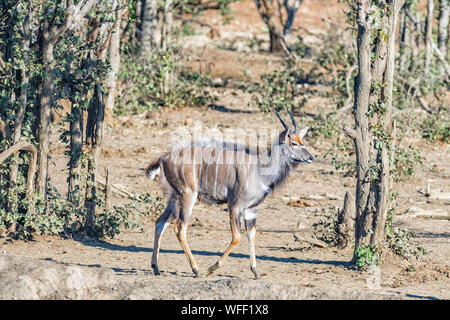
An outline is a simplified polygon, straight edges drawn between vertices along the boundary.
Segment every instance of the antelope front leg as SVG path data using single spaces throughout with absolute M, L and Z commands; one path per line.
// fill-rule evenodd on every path
M 230 223 L 232 235 L 232 239 L 231 242 L 224 253 L 221 257 L 215 264 L 210 267 L 209 267 L 207 275 L 213 274 L 212 273 L 223 265 L 226 259 L 234 247 L 237 246 L 240 241 L 241 236 L 240 231 L 240 218 L 239 211 L 233 209 L 229 209 L 230 213 Z
M 255 242 L 256 228 L 256 218 L 257 212 L 256 208 L 251 208 L 253 209 L 248 209 L 244 211 L 244 218 L 247 236 L 249 244 L 250 258 L 250 268 L 254 275 L 255 279 L 259 279 L 260 275 L 256 268 Z

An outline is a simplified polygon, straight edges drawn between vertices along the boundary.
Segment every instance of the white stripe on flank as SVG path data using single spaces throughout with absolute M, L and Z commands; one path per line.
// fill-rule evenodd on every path
M 248 157 L 247 173 L 246 185 L 246 189 L 248 189 L 250 177 L 250 154 Z
M 201 148 L 200 166 L 199 173 L 199 187 L 201 190 L 203 186 L 202 181 L 202 174 L 203 158 L 203 148 Z
M 208 193 L 208 177 L 209 179 L 208 174 L 209 165 L 208 163 L 205 170 L 205 174 L 206 178 L 204 190 Z
M 196 176 L 196 149 L 198 148 L 192 147 L 194 151 L 193 153 L 193 157 L 192 166 L 193 166 L 192 171 L 192 177 L 194 185 L 194 191 L 196 194 L 198 190 Z
M 231 162 L 231 157 L 228 163 L 227 172 L 226 176 L 225 183 L 228 184 L 228 178 L 231 164 L 232 160 Z M 231 154 L 232 156 L 234 155 L 232 154 Z
M 184 160 L 185 156 L 183 152 L 183 157 L 181 165 L 182 165 L 181 171 L 183 178 L 184 184 L 187 185 L 186 178 L 185 180 L 184 167 L 185 162 Z
M 219 160 L 222 154 L 223 150 L 220 150 L 220 152 L 216 160 L 215 176 L 214 185 L 213 197 L 215 198 L 216 196 L 217 178 L 218 172 L 218 168 Z

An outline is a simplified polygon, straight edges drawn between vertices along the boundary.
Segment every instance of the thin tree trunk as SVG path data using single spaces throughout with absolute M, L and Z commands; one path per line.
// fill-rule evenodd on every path
M 161 49 L 166 51 L 169 47 L 171 42 L 171 32 L 173 19 L 172 6 L 172 0 L 167 0 L 165 1 L 164 12 L 162 29 L 161 38 Z
M 72 103 L 71 110 L 70 135 L 70 155 L 69 166 L 68 189 L 68 200 L 76 205 L 80 205 L 80 191 L 81 161 L 83 138 L 83 117 L 81 109 L 79 105 Z
M 116 95 L 117 81 L 117 73 L 119 70 L 121 61 L 120 60 L 120 41 L 121 23 L 122 19 L 123 9 L 118 9 L 116 13 L 116 19 L 112 29 L 112 33 L 109 45 L 108 52 L 109 60 L 111 68 L 107 75 L 106 80 L 107 94 L 106 103 L 105 107 L 113 112 Z
M 23 24 L 23 37 L 24 39 L 22 44 L 23 48 L 23 53 L 24 67 L 20 71 L 20 76 L 21 80 L 19 100 L 19 109 L 16 114 L 14 124 L 14 128 L 12 138 L 12 144 L 18 143 L 21 137 L 22 125 L 24 119 L 27 103 L 29 79 L 26 67 L 28 65 L 30 41 L 31 37 L 30 28 L 31 15 L 28 15 Z M 10 200 L 7 205 L 8 210 L 17 206 L 17 196 L 13 196 L 16 192 L 16 186 L 19 166 L 18 163 L 18 154 L 13 156 L 13 157 L 9 167 L 9 172 L 10 186 L 9 191 L 10 195 L 9 198 Z
M 441 0 L 439 8 L 439 26 L 438 41 L 437 46 L 443 57 L 447 57 L 448 36 L 449 18 L 450 4 L 450 0 Z M 441 75 L 445 72 L 443 65 L 440 65 L 439 68 Z
M 103 126 L 105 106 L 104 99 L 104 94 L 99 85 L 96 84 L 93 102 L 90 108 L 87 122 L 86 135 L 86 144 L 91 146 L 90 149 L 90 155 L 88 161 L 88 174 L 89 176 L 86 189 L 85 198 L 85 206 L 87 214 L 85 222 L 85 235 L 95 235 L 95 231 L 94 227 L 95 223 L 96 202 L 96 167 L 98 156 L 103 140 Z
M 54 88 L 53 79 L 53 64 L 54 60 L 53 55 L 53 42 L 44 40 L 44 43 L 42 49 L 42 54 L 44 69 L 44 77 L 40 91 L 41 91 L 39 100 L 38 123 L 36 137 L 38 144 L 38 162 L 37 181 L 36 179 L 38 193 L 45 201 L 47 197 L 48 163 L 49 147 L 50 122 L 52 97 Z
M 428 0 L 427 9 L 426 31 L 425 32 L 425 71 L 424 69 L 425 74 L 429 74 L 432 58 L 432 54 L 433 50 L 432 47 L 432 26 L 433 18 L 434 4 L 434 0 Z
M 270 53 L 282 53 L 290 57 L 291 57 L 291 53 L 289 52 L 287 44 L 285 40 L 282 32 L 277 25 L 275 21 L 275 13 L 274 9 L 270 0 L 255 0 L 257 7 L 261 17 L 266 24 L 269 30 L 270 42 Z
M 140 44 L 143 54 L 148 55 L 150 54 L 152 50 L 159 47 L 158 40 L 157 31 L 158 19 L 157 8 L 158 0 L 144 0 L 142 8 L 142 18 Z
M 350 135 L 354 139 L 356 150 L 357 183 L 356 190 L 355 252 L 352 260 L 356 262 L 359 249 L 371 248 L 376 258 L 365 263 L 372 263 L 376 262 L 385 237 L 385 224 L 390 184 L 389 159 L 386 142 L 372 132 L 373 125 L 369 121 L 369 106 L 373 103 L 386 104 L 386 111 L 372 115 L 373 124 L 382 124 L 384 131 L 390 132 L 393 81 L 395 57 L 395 34 L 398 13 L 405 0 L 394 0 L 391 9 L 392 14 L 383 28 L 389 36 L 387 47 L 383 35 L 378 33 L 376 47 L 376 58 L 371 69 L 371 37 L 372 29 L 370 13 L 370 0 L 362 0 L 357 2 L 357 14 L 358 34 L 357 38 L 359 74 L 355 80 L 355 103 L 354 107 L 355 125 L 355 133 Z M 375 89 L 371 92 L 373 82 L 385 84 L 382 88 L 381 94 Z M 384 52 L 383 48 L 387 50 L 384 58 Z
M 406 15 L 405 10 L 401 10 L 401 18 L 400 16 L 401 26 L 400 39 L 399 43 L 400 49 L 399 68 L 399 72 L 404 72 L 402 71 L 408 70 L 411 57 L 411 43 L 410 39 L 411 33 L 411 22 Z
M 166 0 L 165 2 L 163 22 L 162 28 L 161 49 L 164 51 L 170 50 L 171 40 L 171 32 L 173 19 L 172 6 L 172 0 Z M 172 88 L 172 84 L 174 76 L 174 73 L 170 69 L 166 69 L 165 72 L 163 84 L 163 92 L 166 97 L 169 93 L 171 88 Z
M 372 221 L 369 220 L 370 216 L 364 211 L 367 207 L 370 190 L 370 184 L 367 180 L 367 172 L 369 168 L 370 156 L 370 149 L 372 149 L 372 137 L 370 132 L 368 119 L 366 115 L 369 107 L 370 91 L 372 81 L 370 56 L 371 52 L 371 27 L 367 20 L 370 6 L 370 0 L 362 0 L 357 3 L 357 15 L 358 33 L 357 37 L 358 59 L 358 64 L 359 72 L 355 80 L 355 98 L 354 107 L 356 156 L 357 178 L 355 204 L 356 210 L 355 233 L 355 249 L 361 247 L 366 247 L 370 245 L 370 235 L 368 231 Z

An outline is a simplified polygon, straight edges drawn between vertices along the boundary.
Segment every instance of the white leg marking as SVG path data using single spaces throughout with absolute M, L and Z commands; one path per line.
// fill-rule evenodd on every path
M 249 208 L 244 210 L 244 219 L 247 220 L 251 220 L 256 219 L 257 215 L 257 210 L 252 208 Z
M 156 228 L 156 230 L 157 234 L 161 235 L 170 223 L 171 222 L 166 221 L 165 223 L 160 223 L 162 222 L 157 223 Z

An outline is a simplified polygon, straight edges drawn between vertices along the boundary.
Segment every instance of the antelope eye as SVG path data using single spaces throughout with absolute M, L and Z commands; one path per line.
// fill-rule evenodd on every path
M 291 141 L 291 145 L 294 146 L 298 146 L 298 143 L 294 141 Z

